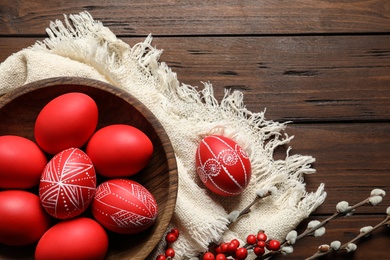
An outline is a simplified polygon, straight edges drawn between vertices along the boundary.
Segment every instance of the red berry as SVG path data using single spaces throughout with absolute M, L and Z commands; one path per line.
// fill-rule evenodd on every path
M 203 256 L 203 260 L 214 260 L 215 259 L 214 254 L 210 252 L 206 252 Z
M 167 257 L 171 257 L 172 259 L 175 255 L 175 252 L 173 248 L 168 248 L 167 250 L 166 248 L 165 255 Z
M 171 233 L 172 233 L 177 237 L 179 237 L 179 230 L 176 228 L 172 228 L 170 232 Z
M 234 242 L 230 242 L 228 245 L 228 252 L 233 253 L 236 251 L 239 245 L 238 244 Z
M 267 249 L 272 251 L 276 251 L 280 249 L 280 242 L 277 240 L 270 240 L 269 242 L 268 240 L 266 247 Z
M 252 234 L 251 234 L 247 236 L 246 242 L 250 245 L 254 245 L 256 242 L 256 236 Z
M 215 260 L 226 260 L 227 259 L 225 255 L 223 254 L 217 254 L 215 258 Z
M 215 249 L 215 253 L 218 254 L 222 254 L 222 251 L 221 246 L 217 246 Z
M 260 256 L 264 254 L 265 253 L 265 249 L 262 247 L 260 247 L 256 246 L 255 248 L 254 246 L 254 250 L 253 248 L 255 254 L 258 256 Z
M 267 235 L 262 231 L 260 231 L 257 235 L 257 240 L 260 241 L 267 241 Z
M 266 246 L 266 242 L 264 241 L 258 241 L 257 244 L 257 246 L 264 248 Z
M 221 253 L 227 253 L 228 251 L 229 243 L 224 243 L 220 245 Z
M 233 239 L 233 241 L 232 239 L 230 243 L 232 243 L 236 245 L 237 245 L 237 248 L 240 244 L 240 243 L 237 239 Z
M 166 260 L 166 256 L 162 254 L 161 254 L 157 256 L 156 259 L 157 260 Z
M 177 240 L 177 236 L 173 233 L 172 234 L 171 232 L 167 234 L 165 238 L 166 242 L 169 244 L 175 242 Z
M 245 259 L 247 257 L 248 253 L 247 249 L 243 247 L 237 249 L 235 254 L 237 258 L 241 259 Z

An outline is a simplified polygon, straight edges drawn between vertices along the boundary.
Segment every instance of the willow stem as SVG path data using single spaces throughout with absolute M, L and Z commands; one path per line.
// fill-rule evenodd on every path
M 352 206 L 347 208 L 345 211 L 341 212 L 336 212 L 332 215 L 318 224 L 313 227 L 309 228 L 308 228 L 302 233 L 296 237 L 296 241 L 303 238 L 304 237 L 314 234 L 315 231 L 320 228 L 324 226 L 331 221 L 339 217 L 344 216 L 351 212 L 357 208 L 364 205 L 369 203 L 369 199 L 373 196 L 369 196 L 369 197 L 357 203 Z M 267 253 L 262 256 L 256 258 L 256 260 L 266 259 L 277 253 L 278 253 L 282 252 L 280 250 L 276 251 L 271 251 Z M 281 248 L 284 246 L 289 245 L 289 243 L 286 239 L 282 244 L 281 242 Z
M 389 224 L 390 223 L 386 223 L 390 220 L 390 216 L 388 214 L 387 217 L 382 221 L 372 228 L 369 232 L 363 233 L 362 232 L 357 236 L 348 242 L 344 244 L 339 248 L 344 249 L 348 246 L 348 244 L 356 242 L 356 241 L 365 236 L 367 236 L 373 232 L 377 229 L 385 225 Z
M 390 217 L 388 214 L 387 217 L 382 221 L 372 228 L 369 232 L 363 233 L 362 232 L 354 238 L 344 244 L 340 246 L 340 249 L 346 249 L 347 247 L 350 243 L 354 243 L 364 236 L 367 236 L 374 232 L 377 229 L 385 225 L 386 225 L 390 224 Z M 321 252 L 317 251 L 316 253 L 309 257 L 304 260 L 312 260 L 325 255 L 336 250 L 332 249 L 331 247 L 329 250 L 325 252 Z
M 269 190 L 267 193 L 262 196 L 256 196 L 253 201 L 240 212 L 237 218 L 237 219 L 246 214 L 250 213 L 251 209 L 252 206 L 262 199 L 267 197 L 271 195 L 272 194 Z M 229 223 L 229 225 L 233 223 L 233 221 Z
M 357 208 L 366 204 L 369 202 L 370 197 L 348 208 L 346 211 L 342 212 L 336 212 L 332 215 L 315 226 L 311 228 L 306 229 L 304 232 L 297 236 L 296 240 L 298 240 L 306 236 L 313 234 L 315 231 L 316 230 L 324 226 L 331 221 L 339 217 L 344 216 L 351 212 Z M 286 245 L 288 242 L 289 241 L 284 241 L 283 245 Z
M 250 212 L 250 208 L 256 203 L 260 200 L 271 195 L 270 191 L 269 193 L 268 191 L 264 196 L 260 197 L 261 196 L 256 196 L 256 198 L 245 208 L 240 212 L 238 217 L 242 217 L 241 216 L 249 213 Z

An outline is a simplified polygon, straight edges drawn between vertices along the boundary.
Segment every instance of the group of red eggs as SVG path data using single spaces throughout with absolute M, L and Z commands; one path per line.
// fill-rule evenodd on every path
M 0 136 L 0 205 L 0 243 L 13 246 L 22 246 L 36 244 L 35 259 L 73 258 L 84 259 L 104 259 L 108 249 L 108 232 L 127 234 L 134 234 L 145 230 L 155 222 L 158 212 L 156 200 L 150 192 L 140 184 L 128 178 L 142 170 L 149 162 L 153 153 L 153 143 L 141 130 L 127 124 L 116 124 L 105 126 L 97 130 L 98 118 L 98 107 L 91 97 L 83 93 L 71 92 L 59 96 L 53 99 L 44 106 L 36 118 L 34 129 L 34 141 L 12 134 Z M 101 175 L 105 181 L 98 184 L 97 175 Z M 89 209 L 91 214 L 84 214 Z

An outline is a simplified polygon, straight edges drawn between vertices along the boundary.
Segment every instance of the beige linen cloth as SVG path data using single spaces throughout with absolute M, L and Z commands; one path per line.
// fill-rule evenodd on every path
M 146 105 L 156 116 L 164 127 L 170 138 L 177 158 L 179 174 L 179 185 L 177 203 L 170 227 L 178 228 L 181 234 L 173 246 L 176 252 L 175 259 L 186 259 L 195 257 L 206 250 L 209 243 L 227 241 L 233 238 L 238 238 L 244 241 L 247 235 L 261 229 L 265 230 L 269 237 L 283 240 L 288 232 L 293 229 L 322 203 L 327 196 L 322 183 L 315 192 L 306 192 L 303 174 L 310 174 L 316 171 L 310 166 L 315 160 L 312 156 L 291 155 L 288 148 L 285 159 L 276 161 L 273 157 L 274 150 L 279 146 L 288 144 L 292 137 L 283 134 L 286 124 L 266 120 L 263 112 L 254 113 L 246 109 L 243 100 L 243 94 L 237 91 L 227 92 L 221 102 L 215 99 L 211 83 L 203 83 L 201 89 L 187 85 L 178 81 L 175 73 L 163 62 L 158 61 L 162 51 L 151 46 L 152 37 L 148 36 L 145 40 L 131 47 L 119 39 L 106 27 L 86 12 L 78 14 L 66 16 L 63 21 L 58 20 L 51 23 L 47 30 L 48 38 L 12 55 L 0 64 L 0 94 L 40 79 L 62 76 L 74 76 L 90 78 L 103 81 L 125 89 Z M 223 197 L 212 194 L 203 185 L 196 174 L 195 163 L 195 151 L 200 140 L 207 135 L 215 133 L 227 136 L 233 139 L 245 149 L 250 157 L 252 168 L 252 176 L 249 186 L 241 195 L 233 197 Z M 245 208 L 256 196 L 257 191 L 274 190 L 273 195 L 255 204 L 250 213 L 240 218 L 232 225 L 228 225 L 230 216 Z M 162 249 L 166 243 L 162 240 L 158 248 Z

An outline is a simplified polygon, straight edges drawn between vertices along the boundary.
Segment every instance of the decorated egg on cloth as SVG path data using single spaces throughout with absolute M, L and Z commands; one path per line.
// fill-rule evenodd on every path
M 21 190 L 6 190 L 0 192 L 0 244 L 4 244 L 14 246 L 23 246 L 32 244 L 37 242 L 46 231 L 50 228 L 51 218 L 47 212 L 43 209 L 38 196 L 30 192 Z
M 72 218 L 84 212 L 92 201 L 96 188 L 96 176 L 93 164 L 87 155 L 81 150 L 77 148 L 69 148 L 55 155 L 47 164 L 41 176 L 39 187 L 39 195 L 43 206 L 48 213 L 52 216 L 59 219 L 65 219 Z
M 40 177 L 42 172 L 47 163 L 47 159 L 43 151 L 39 148 L 37 144 L 30 140 L 21 136 L 9 135 L 0 136 L 0 188 L 9 189 L 27 189 L 39 184 Z
M 199 177 L 208 189 L 217 194 L 224 196 L 231 196 L 240 194 L 245 189 L 249 183 L 251 175 L 251 165 L 247 154 L 233 139 L 218 135 L 210 135 L 201 140 L 196 152 L 196 167 Z
M 126 177 L 133 175 L 143 169 L 149 161 L 153 153 L 153 144 L 146 134 L 137 128 L 129 125 L 121 124 L 114 124 L 102 128 L 93 134 L 86 147 L 86 152 L 92 161 L 98 174 L 111 178 Z
M 98 108 L 94 100 L 85 93 L 71 92 L 59 96 L 50 101 L 39 113 L 35 122 L 34 133 L 37 144 L 46 152 L 53 155 L 71 147 L 80 148 L 87 142 L 94 132 L 95 132 L 98 120 Z
M 91 218 L 79 217 L 78 218 L 70 219 L 59 222 L 52 227 L 42 236 L 37 245 L 35 251 L 35 260 L 41 260 L 54 259 L 58 260 L 81 259 L 91 259 L 95 260 L 104 259 L 105 256 L 108 250 L 108 243 L 109 243 L 107 234 L 103 227 Z
M 158 208 L 157 203 L 153 195 L 142 185 L 132 180 L 124 179 L 111 179 L 99 185 L 96 191 L 94 199 L 92 203 L 92 212 L 95 219 L 107 229 L 114 232 L 124 234 L 134 234 L 145 230 L 155 223 L 158 213 Z

